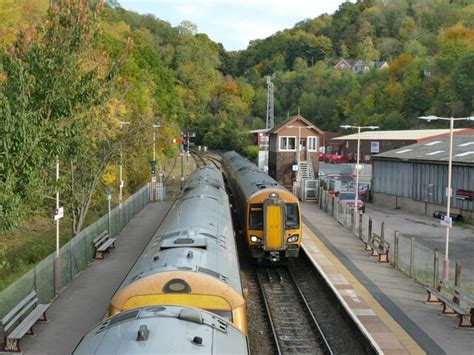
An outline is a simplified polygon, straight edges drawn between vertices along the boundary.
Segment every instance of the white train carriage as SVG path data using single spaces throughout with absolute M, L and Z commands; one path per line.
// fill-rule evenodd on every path
M 134 354 L 205 354 L 214 355 L 230 353 L 237 354 L 248 354 L 247 339 L 240 331 L 227 321 L 223 320 L 212 313 L 194 308 L 179 306 L 150 306 L 123 312 L 105 320 L 92 329 L 80 342 L 72 354 L 76 355 Z
M 196 170 L 189 178 L 180 197 L 175 203 L 145 249 L 119 287 L 112 299 L 109 311 L 110 316 L 129 310 L 147 306 L 160 305 L 175 305 L 192 307 L 211 312 L 229 321 L 246 336 L 247 322 L 245 301 L 242 292 L 238 259 L 228 198 L 221 172 L 214 167 L 204 167 Z

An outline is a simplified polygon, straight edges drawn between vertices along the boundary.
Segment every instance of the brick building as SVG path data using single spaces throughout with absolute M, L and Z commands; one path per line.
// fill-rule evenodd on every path
M 269 174 L 284 186 L 291 187 L 296 180 L 300 178 L 314 178 L 319 170 L 319 158 L 320 136 L 324 133 L 309 121 L 300 115 L 296 115 L 288 119 L 269 131 L 270 140 L 269 157 Z

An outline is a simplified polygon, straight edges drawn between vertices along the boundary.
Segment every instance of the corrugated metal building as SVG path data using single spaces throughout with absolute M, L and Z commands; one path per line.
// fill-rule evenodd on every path
M 364 131 L 360 133 L 360 158 L 362 161 L 369 162 L 372 156 L 376 154 L 386 152 L 394 149 L 398 149 L 405 146 L 431 140 L 431 139 L 445 137 L 449 136 L 450 129 L 425 129 L 423 130 L 414 130 Z M 344 155 L 355 155 L 357 152 L 357 146 L 358 134 L 356 133 L 331 139 L 332 143 L 342 143 L 343 148 L 341 153 Z M 454 129 L 454 134 L 474 134 L 474 129 L 464 128 Z
M 448 181 L 449 137 L 442 137 L 421 143 L 415 144 L 373 156 L 373 197 L 375 203 L 394 208 L 401 208 L 417 213 L 423 212 L 428 215 L 432 215 L 433 211 L 440 210 L 445 211 L 447 202 L 446 191 Z M 454 135 L 453 144 L 452 182 L 453 194 L 452 203 L 453 213 L 460 213 L 468 220 L 474 221 L 474 134 L 461 135 Z

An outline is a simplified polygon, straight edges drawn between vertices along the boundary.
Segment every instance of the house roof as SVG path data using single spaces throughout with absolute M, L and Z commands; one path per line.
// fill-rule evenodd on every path
M 411 161 L 424 161 L 434 163 L 448 163 L 449 157 L 449 136 L 445 136 L 440 138 L 436 138 L 419 143 L 414 144 L 372 156 L 373 160 L 388 160 Z M 453 148 L 452 159 L 453 163 L 474 165 L 474 132 L 469 134 L 461 134 L 453 136 Z
M 399 140 L 403 141 L 408 140 L 416 140 L 416 141 L 428 139 L 438 136 L 448 135 L 450 131 L 449 129 L 428 129 L 426 130 L 402 130 L 380 131 L 365 131 L 360 133 L 360 140 Z M 334 138 L 331 140 L 345 141 L 358 139 L 358 134 L 357 133 Z M 464 131 L 468 132 L 473 130 L 471 129 L 461 128 L 453 130 L 457 134 Z
M 313 126 L 310 129 L 316 132 L 320 135 L 324 132 L 321 130 L 304 117 L 300 115 L 296 115 L 289 118 L 278 125 L 268 132 L 270 134 L 278 134 L 282 129 L 286 128 L 286 126 L 299 123 L 304 125 L 307 126 Z

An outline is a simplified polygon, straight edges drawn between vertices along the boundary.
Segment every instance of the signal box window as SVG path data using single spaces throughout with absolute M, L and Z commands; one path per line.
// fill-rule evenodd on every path
M 286 204 L 286 218 L 285 225 L 286 229 L 299 229 L 300 222 L 299 221 L 299 216 L 298 205 L 296 204 Z
M 309 136 L 308 139 L 308 151 L 317 151 L 317 136 Z
M 249 222 L 249 229 L 252 230 L 263 230 L 263 204 L 252 204 L 254 205 L 250 205 Z
M 296 137 L 291 137 L 281 136 L 280 139 L 280 145 L 279 149 L 282 151 L 292 151 L 296 150 Z

